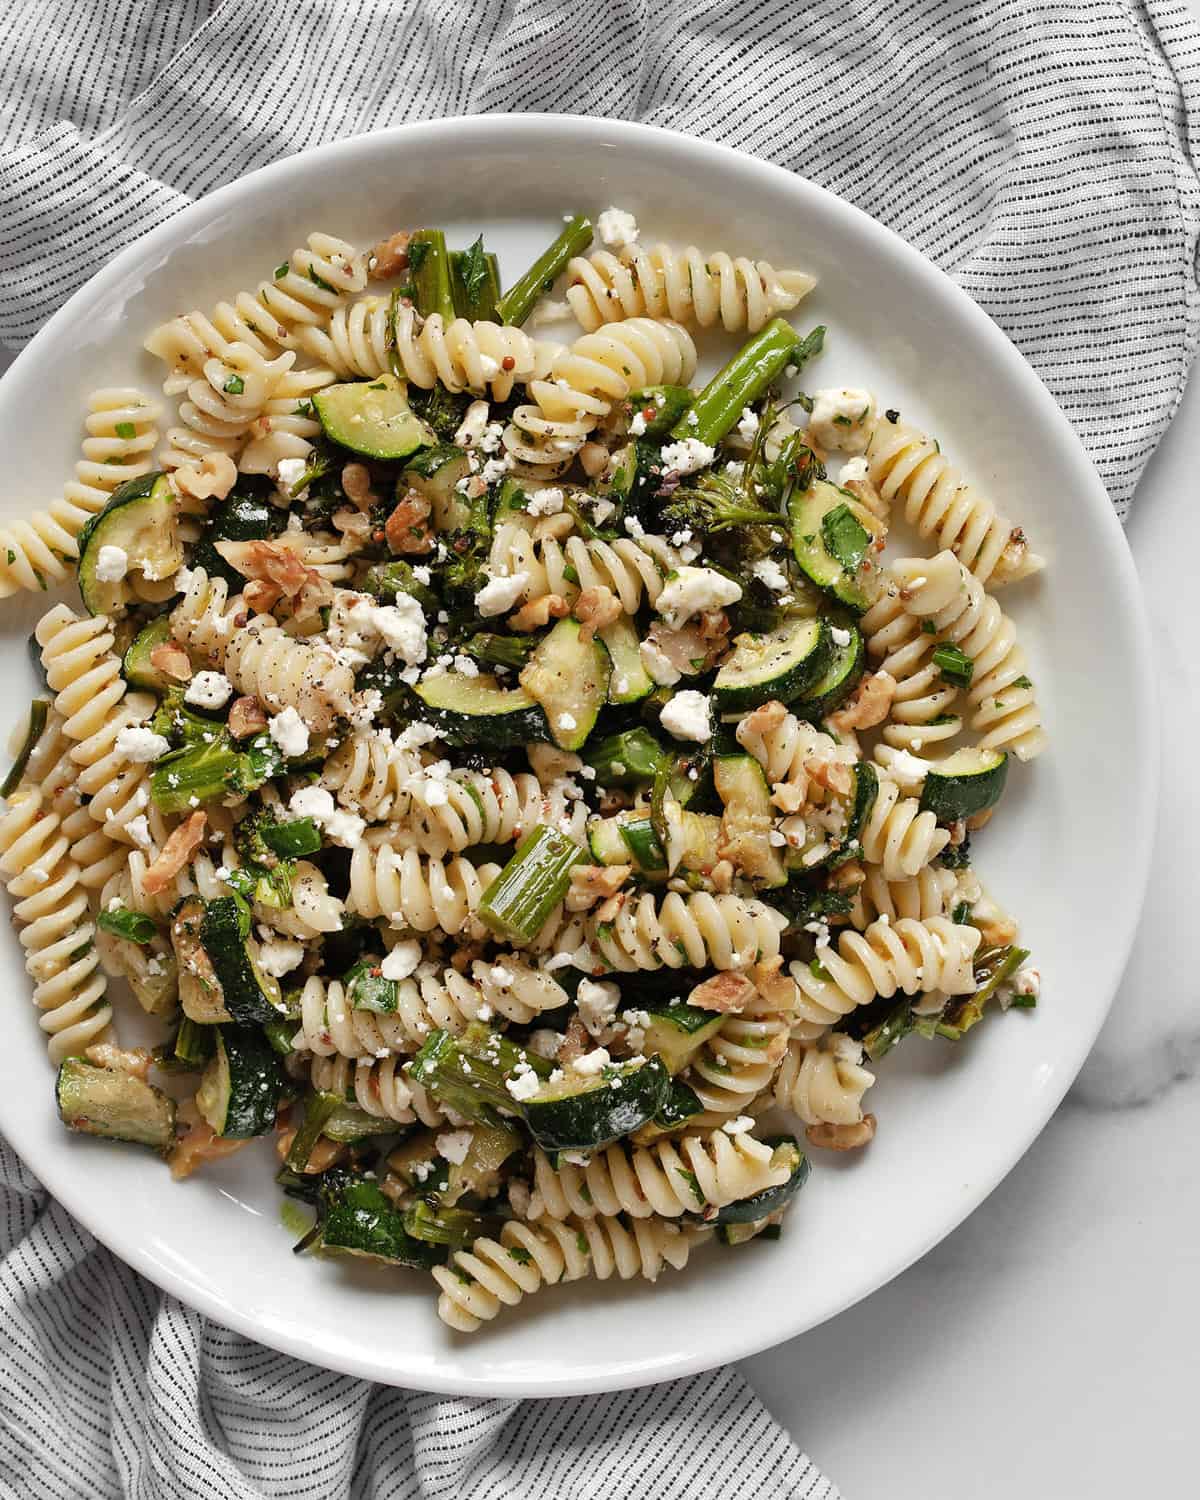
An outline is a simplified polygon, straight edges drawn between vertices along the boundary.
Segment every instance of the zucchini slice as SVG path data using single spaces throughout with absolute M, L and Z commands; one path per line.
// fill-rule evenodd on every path
M 224 501 L 217 503 L 210 512 L 208 523 L 196 544 L 192 560 L 192 567 L 202 567 L 210 578 L 221 577 L 231 584 L 231 592 L 237 592 L 244 586 L 245 578 L 217 551 L 215 543 L 219 541 L 265 540 L 280 530 L 287 519 L 284 512 L 264 497 L 254 494 L 239 494 L 235 492 Z
M 678 1074 L 690 1063 L 699 1051 L 720 1029 L 726 1015 L 681 1003 L 648 1010 L 649 1023 L 644 1029 L 644 1054 L 657 1056 L 670 1075 Z
M 939 822 L 944 823 L 966 818 L 995 806 L 1002 796 L 1008 773 L 1008 754 L 1001 750 L 964 747 L 933 766 L 927 774 L 920 800 L 921 810 L 933 811 Z
M 793 492 L 788 501 L 793 556 L 810 580 L 858 614 L 866 612 L 879 593 L 880 571 L 870 556 L 878 522 L 853 496 L 824 480 L 816 480 L 808 490 Z
M 357 381 L 331 385 L 313 394 L 312 401 L 326 436 L 341 446 L 369 458 L 384 460 L 405 459 L 419 448 L 436 446 L 438 440 L 432 429 L 412 412 L 408 404 L 406 383 L 386 373 L 370 381 Z
M 578 622 L 569 617 L 560 620 L 540 642 L 519 678 L 521 686 L 543 709 L 553 741 L 561 748 L 573 751 L 584 746 L 608 694 L 612 668 L 607 651 L 598 640 L 582 641 Z
M 535 1142 L 549 1153 L 561 1150 L 589 1150 L 601 1147 L 639 1128 L 656 1115 L 666 1096 L 669 1075 L 661 1062 L 653 1057 L 643 1062 L 631 1063 L 604 1069 L 600 1075 L 570 1075 L 563 1082 L 542 1084 L 537 1094 L 522 1103 L 522 1113 Z
M 31 702 L 27 730 L 13 764 L 0 786 L 0 798 L 7 798 L 14 792 L 19 784 L 34 749 L 46 727 L 50 706 L 50 700 L 35 697 Z
M 453 671 L 422 680 L 413 690 L 418 698 L 434 712 L 431 721 L 448 744 L 497 750 L 519 746 L 532 741 L 545 741 L 549 736 L 545 714 L 537 702 L 521 687 L 504 689 L 491 674 L 468 677 Z
M 278 982 L 260 972 L 254 964 L 247 946 L 249 923 L 248 908 L 234 896 L 224 896 L 205 903 L 200 925 L 199 938 L 220 987 L 224 1006 L 235 1021 L 242 1023 L 263 1023 L 277 1018 L 282 1012 Z
M 453 445 L 439 445 L 418 453 L 404 470 L 397 485 L 397 498 L 401 499 L 408 490 L 413 489 L 430 501 L 434 523 L 439 531 L 453 530 L 468 526 L 471 512 L 466 499 L 456 489 L 456 485 L 470 473 L 467 452 Z
M 173 576 L 184 560 L 176 519 L 175 500 L 165 474 L 152 472 L 134 479 L 117 489 L 102 510 L 89 520 L 79 535 L 78 582 L 85 606 L 92 615 L 120 615 L 134 596 L 129 575 L 137 572 L 152 582 Z M 108 557 L 101 558 L 103 548 L 118 549 L 126 558 L 127 570 L 120 578 L 106 578 Z
M 175 1132 L 176 1102 L 160 1090 L 132 1074 L 115 1069 L 94 1066 L 79 1058 L 68 1058 L 60 1066 L 56 1082 L 56 1096 L 59 1115 L 65 1125 L 73 1131 L 147 1146 L 165 1154 L 173 1143 Z
M 790 1169 L 788 1178 L 781 1184 L 725 1206 L 718 1211 L 717 1225 L 747 1224 L 757 1222 L 785 1208 L 805 1184 L 811 1169 L 807 1158 L 794 1137 L 776 1137 L 765 1142 L 774 1147 L 771 1163 L 772 1169 L 787 1164 Z
M 160 615 L 139 631 L 122 658 L 121 674 L 132 687 L 160 694 L 179 685 L 152 665 L 149 660 L 151 652 L 171 638 L 171 623 L 169 614 Z
M 596 771 L 598 784 L 605 787 L 653 782 L 666 753 L 659 741 L 646 729 L 638 728 L 613 735 L 588 748 L 585 760 Z
M 216 1134 L 229 1138 L 244 1139 L 264 1134 L 273 1129 L 279 1099 L 285 1087 L 279 1057 L 257 1027 L 222 1026 L 217 1029 L 215 1054 L 205 1069 L 196 1096 L 197 1109 Z
M 854 688 L 865 671 L 865 646 L 861 632 L 851 624 L 842 633 L 849 638 L 843 642 L 838 639 L 839 629 L 831 628 L 831 655 L 826 671 L 807 693 L 791 705 L 792 712 L 799 717 L 817 723 L 831 713 Z
M 405 1229 L 403 1212 L 393 1207 L 377 1183 L 342 1172 L 324 1173 L 320 1189 L 321 1221 L 320 1243 L 325 1251 L 358 1256 L 389 1264 L 397 1264 L 416 1269 L 428 1269 L 444 1260 L 445 1248 L 413 1238 Z
M 172 920 L 171 935 L 178 967 L 178 986 L 180 1005 L 188 1020 L 202 1026 L 209 1026 L 234 1020 L 225 1004 L 222 986 L 201 940 L 201 933 L 205 910 L 203 901 L 196 895 L 184 899 L 176 909 Z
M 747 754 L 717 756 L 713 763 L 714 784 L 724 806 L 721 847 L 746 877 L 760 885 L 775 887 L 786 884 L 788 876 L 781 850 L 771 845 L 769 838 L 775 815 L 764 770 L 759 762 Z
M 654 691 L 655 683 L 646 670 L 640 655 L 640 640 L 634 623 L 628 615 L 622 615 L 617 621 L 599 632 L 599 637 L 608 653 L 611 663 L 611 675 L 608 688 L 608 702 L 612 704 L 627 704 L 639 701 Z
M 725 714 L 750 710 L 773 698 L 788 703 L 806 693 L 821 679 L 828 667 L 833 644 L 827 620 L 815 618 L 793 621 L 763 634 L 742 634 L 735 639 L 732 653 L 717 673 L 712 690 L 718 710 Z

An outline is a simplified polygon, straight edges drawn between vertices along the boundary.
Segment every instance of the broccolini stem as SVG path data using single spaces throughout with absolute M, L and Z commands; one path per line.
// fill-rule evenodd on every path
M 592 223 L 586 216 L 575 216 L 567 221 L 562 231 L 522 277 L 507 290 L 497 303 L 496 316 L 501 323 L 519 327 L 527 319 L 539 298 L 550 289 L 571 258 L 584 252 L 592 241 Z
M 468 251 L 452 251 L 449 256 L 453 298 L 457 315 L 473 321 L 494 320 L 496 316 L 496 305 L 500 297 L 500 287 L 497 257 L 492 253 L 483 251 L 478 241 Z
M 443 231 L 435 229 L 420 229 L 410 237 L 409 256 L 416 307 L 421 316 L 428 317 L 436 313 L 441 315 L 446 324 L 454 320 L 455 312 L 451 286 L 449 257 Z
M 777 317 L 759 331 L 713 378 L 695 399 L 690 410 L 673 426 L 672 436 L 679 440 L 693 438 L 710 446 L 714 445 L 737 424 L 745 407 L 757 400 L 788 365 L 798 366 L 809 356 L 818 352 L 823 344 L 824 328 L 818 328 L 803 340 L 786 321 Z

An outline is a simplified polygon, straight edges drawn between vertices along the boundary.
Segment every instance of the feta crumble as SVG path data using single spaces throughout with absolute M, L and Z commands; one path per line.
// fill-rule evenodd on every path
M 689 474 L 711 465 L 715 456 L 715 450 L 713 446 L 706 444 L 693 436 L 674 443 L 664 445 L 661 451 L 661 459 L 664 470 L 669 470 L 681 474 Z
M 259 966 L 271 977 L 280 978 L 298 967 L 304 958 L 306 949 L 303 943 L 273 938 L 260 944 L 258 959 Z
M 506 1080 L 505 1086 L 510 1095 L 517 1101 L 525 1101 L 537 1094 L 539 1087 L 539 1078 L 528 1063 L 519 1064 L 512 1077 Z
M 778 562 L 771 558 L 763 558 L 754 562 L 751 570 L 753 574 L 765 587 L 774 592 L 785 592 L 788 587 L 788 579 L 786 573 Z
M 333 841 L 346 847 L 353 847 L 361 838 L 366 826 L 364 821 L 359 815 L 345 812 L 337 807 L 329 791 L 319 786 L 308 786 L 300 789 L 294 793 L 289 804 L 289 810 L 298 817 L 311 818 Z
M 564 494 L 561 488 L 550 487 L 537 490 L 530 496 L 526 506 L 527 513 L 533 516 L 547 516 L 560 513 L 563 509 Z
M 599 1047 L 576 1059 L 571 1065 L 575 1072 L 584 1075 L 598 1075 L 611 1061 L 609 1052 L 604 1047 Z
M 116 582 L 124 579 L 128 571 L 129 563 L 128 556 L 125 550 L 118 546 L 104 544 L 100 547 L 97 557 L 95 576 L 97 580 L 105 582 Z
M 596 982 L 586 978 L 580 981 L 576 998 L 578 1014 L 589 1034 L 596 1037 L 613 1024 L 620 997 L 620 991 L 617 985 L 609 981 Z
M 464 1161 L 471 1144 L 473 1132 L 469 1129 L 462 1129 L 457 1131 L 443 1132 L 436 1137 L 435 1144 L 439 1155 L 448 1162 L 459 1165 Z
M 670 575 L 658 598 L 655 607 L 670 628 L 678 629 L 693 615 L 720 608 L 742 599 L 742 589 L 738 583 L 713 570 L 684 564 Z
M 864 452 L 872 434 L 875 418 L 874 398 L 868 390 L 848 388 L 826 388 L 816 392 L 807 430 L 810 437 L 822 448 L 841 451 L 856 455 Z
M 281 713 L 270 718 L 268 726 L 268 735 L 286 757 L 293 758 L 303 755 L 309 748 L 309 730 L 294 707 L 288 706 Z
M 215 671 L 200 671 L 190 682 L 184 695 L 185 703 L 209 709 L 221 709 L 233 694 L 232 684 L 223 673 Z
M 147 728 L 139 726 L 129 726 L 119 731 L 115 744 L 116 752 L 131 762 L 140 763 L 153 762 L 170 750 L 170 743 L 168 739 Z
M 525 571 L 506 576 L 492 577 L 475 596 L 476 608 L 481 617 L 493 617 L 504 613 L 514 606 L 525 590 L 529 582 L 529 574 Z
M 596 222 L 597 232 L 602 243 L 610 248 L 621 249 L 636 242 L 640 231 L 633 214 L 615 207 L 611 207 L 601 212 Z
M 660 712 L 660 722 L 667 731 L 678 738 L 702 743 L 708 739 L 711 733 L 710 698 L 695 690 L 685 690 L 674 695 Z

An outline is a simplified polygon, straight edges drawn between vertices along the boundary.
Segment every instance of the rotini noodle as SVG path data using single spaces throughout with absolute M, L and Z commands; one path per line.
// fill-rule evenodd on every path
M 700 891 L 685 897 L 671 891 L 659 900 L 648 892 L 627 901 L 611 923 L 590 917 L 586 928 L 591 945 L 609 967 L 623 972 L 710 965 L 720 970 L 742 968 L 776 956 L 786 919 L 761 901 L 730 895 L 712 895 Z
M 404 1058 L 393 1055 L 380 1058 L 362 1057 L 356 1059 L 335 1055 L 313 1057 L 310 1076 L 313 1088 L 341 1095 L 375 1117 L 393 1120 L 398 1124 L 421 1123 L 432 1128 L 445 1122 L 445 1116 L 431 1095 L 403 1072 Z
M 402 303 L 397 310 L 394 326 L 394 355 L 405 379 L 423 389 L 430 389 L 439 382 L 452 393 L 468 390 L 479 393 L 489 391 L 494 400 L 506 401 L 518 381 L 530 381 L 548 374 L 560 347 L 536 341 L 519 329 L 486 321 L 473 322 L 458 317 L 446 325 L 440 314 L 433 314 L 421 321 L 412 306 Z M 331 332 L 329 347 L 320 351 L 327 363 L 338 357 L 337 341 L 340 337 L 349 354 L 351 336 L 344 327 Z M 373 362 L 374 337 L 369 348 L 361 336 L 356 351 Z
M 790 1111 L 808 1126 L 824 1122 L 839 1125 L 857 1124 L 863 1119 L 862 1098 L 876 1077 L 862 1065 L 863 1047 L 847 1036 L 834 1032 L 810 1043 L 794 1040 L 790 1043 L 774 1084 L 773 1095 L 776 1103 Z
M 716 1035 L 707 1042 L 693 1060 L 686 1079 L 707 1111 L 717 1115 L 739 1115 L 745 1113 L 755 1097 L 767 1088 L 786 1051 L 791 1017 L 773 1009 L 768 1003 L 756 999 L 740 1013 L 729 1015 Z
M 619 538 L 612 542 L 598 538 L 587 540 L 575 534 L 561 542 L 551 536 L 538 539 L 522 524 L 518 522 L 499 526 L 491 549 L 490 564 L 493 575 L 526 573 L 529 579 L 518 599 L 518 603 L 555 593 L 570 601 L 583 589 L 602 585 L 614 592 L 626 613 L 635 613 L 644 600 L 653 607 L 663 588 L 666 574 L 678 563 L 677 555 L 665 538 L 647 534 L 639 539 Z
M 311 731 L 320 733 L 330 728 L 338 715 L 350 713 L 354 679 L 351 668 L 337 661 L 330 648 L 313 645 L 284 633 L 269 615 L 260 615 L 234 633 L 225 648 L 224 671 L 240 693 L 253 695 L 271 712 L 277 714 L 287 707 L 293 707 Z
M 460 856 L 450 858 L 424 857 L 413 848 L 399 850 L 386 843 L 374 846 L 361 843 L 355 847 L 351 861 L 350 888 L 351 909 L 366 918 L 384 917 L 394 926 L 411 928 L 422 933 L 438 929 L 451 935 L 467 928 L 489 884 L 502 869 L 494 863 L 477 866 Z
M 851 923 L 861 931 L 881 916 L 894 922 L 901 917 L 924 921 L 932 917 L 948 915 L 958 900 L 958 883 L 955 872 L 929 864 L 912 877 L 889 881 L 877 867 L 868 867 L 866 881 L 856 890 L 851 915 Z
M 884 775 L 879 775 L 877 796 L 859 834 L 864 861 L 880 866 L 885 879 L 898 880 L 915 875 L 949 843 L 949 831 L 938 826 L 933 812 L 921 811 L 917 798 L 903 796 L 896 782 Z
M 682 325 L 711 326 L 719 320 L 726 331 L 758 331 L 770 318 L 794 308 L 815 286 L 815 278 L 801 271 L 777 271 L 766 261 L 731 257 L 723 251 L 704 256 L 694 245 L 677 252 L 660 243 L 648 249 L 636 244 L 626 247 L 618 256 L 604 250 L 569 261 L 566 298 L 580 324 L 589 332 L 606 324 L 633 317 L 669 318 Z

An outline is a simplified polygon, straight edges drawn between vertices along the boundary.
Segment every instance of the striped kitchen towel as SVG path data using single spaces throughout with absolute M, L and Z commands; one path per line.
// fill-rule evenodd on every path
M 0 339 L 14 348 L 120 247 L 214 186 L 303 147 L 404 120 L 485 111 L 604 113 L 676 128 L 748 150 L 816 180 L 888 223 L 953 275 L 1012 336 L 1068 412 L 1123 515 L 1143 467 L 1177 405 L 1196 343 L 1200 31 L 1177 0 L 765 0 L 741 4 L 672 0 L 290 0 L 280 7 L 244 0 L 0 0 Z M 369 1386 L 258 1347 L 165 1297 L 107 1254 L 0 1148 L 0 1489 L 6 1497 L 343 1500 L 526 1500 L 829 1499 L 837 1494 L 730 1369 L 645 1391 L 559 1401 L 454 1400 Z

